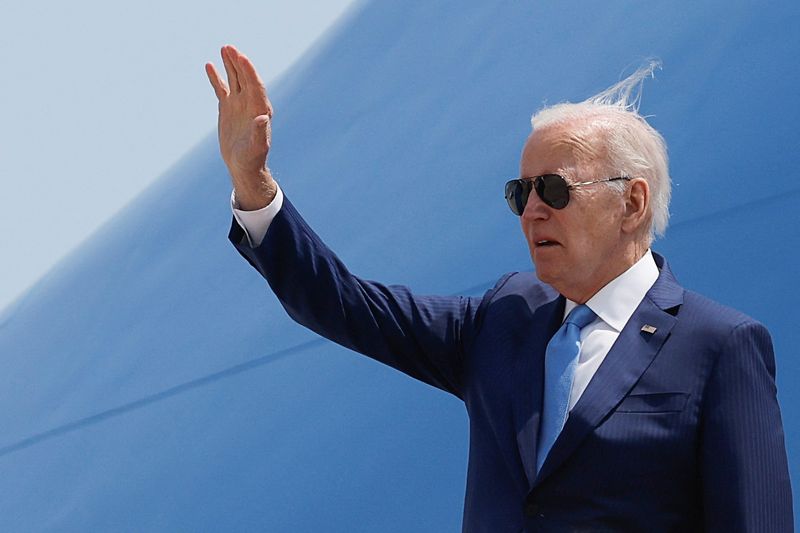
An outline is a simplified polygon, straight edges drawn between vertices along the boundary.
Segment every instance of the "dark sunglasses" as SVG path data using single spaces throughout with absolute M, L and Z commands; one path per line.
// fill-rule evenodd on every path
M 505 197 L 512 212 L 521 217 L 527 203 L 532 189 L 545 204 L 555 209 L 563 209 L 568 205 L 570 197 L 569 191 L 578 187 L 598 183 L 602 183 L 620 180 L 630 180 L 630 177 L 616 177 L 592 181 L 568 184 L 564 177 L 556 174 L 547 174 L 539 176 L 514 179 L 507 182 L 505 186 Z

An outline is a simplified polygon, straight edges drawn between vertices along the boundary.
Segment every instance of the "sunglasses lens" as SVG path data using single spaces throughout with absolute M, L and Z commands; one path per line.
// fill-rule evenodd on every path
M 534 186 L 538 195 L 545 204 L 555 209 L 563 209 L 569 203 L 569 189 L 568 185 L 562 176 L 554 174 L 549 174 L 538 177 L 534 182 Z
M 505 197 L 512 212 L 517 216 L 521 216 L 527 203 L 531 189 L 535 190 L 539 198 L 547 205 L 555 209 L 563 209 L 569 203 L 569 186 L 562 176 L 555 174 L 548 174 L 532 179 L 516 179 L 508 181 L 505 186 Z
M 523 213 L 531 188 L 530 182 L 525 180 L 517 179 L 507 181 L 505 188 L 505 197 L 511 210 L 515 215 L 519 216 Z

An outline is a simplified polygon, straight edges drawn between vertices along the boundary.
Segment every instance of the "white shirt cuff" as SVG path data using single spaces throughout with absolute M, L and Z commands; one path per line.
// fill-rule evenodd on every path
M 276 195 L 270 204 L 260 209 L 252 211 L 246 211 L 239 209 L 235 196 L 235 189 L 231 194 L 231 207 L 233 215 L 240 227 L 244 230 L 251 248 L 259 247 L 272 221 L 281 209 L 283 202 L 283 193 L 278 185 Z

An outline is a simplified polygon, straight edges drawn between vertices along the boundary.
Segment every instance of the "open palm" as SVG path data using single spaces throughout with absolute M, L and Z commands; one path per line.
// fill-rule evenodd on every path
M 275 187 L 266 165 L 271 139 L 271 119 L 273 111 L 263 83 L 251 61 L 234 47 L 227 45 L 222 48 L 221 54 L 228 80 L 227 84 L 221 77 L 212 63 L 206 63 L 206 72 L 219 102 L 219 118 L 218 127 L 220 151 L 231 175 L 239 204 L 244 209 L 258 209 L 271 201 Z

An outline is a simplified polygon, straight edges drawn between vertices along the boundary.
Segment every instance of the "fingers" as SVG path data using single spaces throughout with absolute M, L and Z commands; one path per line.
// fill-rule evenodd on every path
M 247 107 L 257 115 L 263 115 L 269 120 L 273 114 L 273 108 L 267 96 L 264 84 L 252 62 L 232 45 L 222 46 L 221 54 L 228 81 L 227 85 L 211 62 L 206 64 L 206 72 L 218 98 L 221 102 L 228 97 L 241 95 L 243 97 L 240 101 L 245 102 Z
M 238 79 L 242 92 L 247 92 L 248 89 L 248 85 L 252 85 L 252 80 L 248 80 L 248 75 L 245 69 L 245 64 L 250 64 L 249 59 L 236 49 L 232 47 L 231 51 L 234 62 L 234 66 L 236 70 Z
M 238 75 L 235 64 L 237 60 L 237 52 L 235 48 L 229 45 L 225 45 L 221 50 L 221 54 L 223 62 L 227 75 L 230 92 L 237 94 L 241 91 L 241 86 L 239 82 Z
M 240 82 L 243 82 L 243 87 L 254 86 L 263 86 L 263 83 L 254 66 L 247 56 L 237 51 L 237 55 L 240 78 Z
M 227 97 L 229 92 L 227 85 L 223 79 L 219 75 L 216 69 L 212 63 L 206 63 L 205 68 L 206 73 L 217 97 L 220 101 Z
M 272 116 L 273 110 L 266 93 L 266 90 L 263 82 L 251 61 L 243 54 L 237 52 L 238 63 L 237 61 L 239 80 L 242 88 L 254 102 L 265 106 L 264 113 L 270 117 Z

